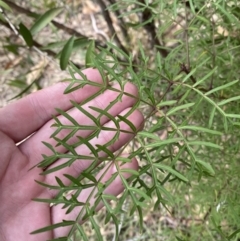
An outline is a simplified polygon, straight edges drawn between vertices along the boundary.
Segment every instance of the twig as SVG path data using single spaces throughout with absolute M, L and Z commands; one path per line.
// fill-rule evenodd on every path
M 223 191 L 227 186 L 229 181 L 227 178 L 227 180 L 220 190 L 218 192 L 216 197 L 216 201 L 220 198 Z M 206 221 L 212 210 L 212 206 L 211 205 L 205 214 L 203 218 L 203 222 L 207 222 Z
M 154 20 L 152 20 L 144 25 L 144 27 L 146 30 L 150 35 L 151 39 L 151 43 L 152 47 L 160 46 L 161 47 L 162 45 L 159 40 L 157 36 L 156 30 L 154 22 Z M 144 22 L 148 21 L 152 16 L 152 15 L 151 11 L 147 8 L 143 11 L 143 15 L 142 17 Z M 159 51 L 162 56 L 164 58 L 168 56 L 168 51 L 165 49 L 159 48 Z M 144 0 L 141 0 L 142 3 L 145 3 Z
M 188 75 L 189 74 L 191 70 L 189 66 L 187 66 L 183 63 L 181 64 L 180 65 L 180 71 L 177 73 L 180 74 L 182 72 L 186 73 Z M 193 84 L 195 84 L 197 82 L 194 76 L 192 74 L 190 77 L 191 81 L 192 79 Z
M 121 29 L 122 34 L 126 41 L 129 41 L 130 38 L 129 37 L 128 31 L 126 29 L 126 25 L 123 19 L 124 18 L 117 18 L 119 22 L 119 26 Z M 121 14 L 119 10 L 115 10 L 116 15 L 118 16 L 122 15 Z M 117 3 L 113 0 L 107 0 L 111 3 L 109 4 L 114 4 Z
M 126 53 L 128 53 L 127 49 L 124 47 L 119 38 L 113 26 L 112 20 L 105 4 L 102 0 L 98 0 L 98 2 L 102 10 L 103 15 L 106 21 L 109 28 L 111 34 L 117 43 L 120 48 Z
M 215 68 L 216 62 L 216 52 L 215 39 L 214 35 L 215 31 L 215 23 L 213 18 L 212 23 L 212 47 L 213 45 L 212 50 L 212 62 L 213 68 Z M 215 75 L 214 73 L 211 77 L 209 89 L 210 91 L 213 87 L 213 83 L 215 78 L 214 74 Z
M 73 35 L 77 37 L 88 38 L 88 37 L 80 33 L 74 29 L 68 27 L 63 24 L 56 22 L 58 21 L 52 20 L 52 24 L 59 29 L 60 29 L 72 36 L 74 36 Z M 4 1 L 11 7 L 17 11 L 17 12 L 25 14 L 30 17 L 33 17 L 37 15 L 37 14 L 31 11 L 20 6 L 19 6 L 11 1 L 7 0 Z M 103 43 L 97 40 L 95 40 L 95 42 L 96 46 L 107 47 L 106 44 Z
M 19 33 L 18 29 L 14 26 L 8 17 L 2 9 L 0 6 L 0 13 L 2 13 L 7 23 L 3 22 L 5 21 L 0 20 L 2 24 L 3 25 L 7 27 L 14 32 L 14 34 L 18 36 L 20 38 L 21 38 L 22 41 L 25 42 L 23 38 Z M 38 48 L 40 46 L 36 46 L 36 42 L 35 44 L 32 48 L 37 52 L 42 55 L 44 55 L 42 51 Z
M 39 43 L 37 41 L 33 40 L 33 46 L 34 50 L 41 54 L 42 56 L 44 51 L 46 53 L 50 56 L 55 58 L 57 53 L 56 53 L 53 51 L 47 49 L 41 50 L 40 50 L 43 46 Z M 18 36 L 20 36 L 15 26 L 13 25 L 11 25 L 15 27 L 13 29 L 8 22 L 4 22 L 4 21 L 0 19 L 0 21 L 1 25 L 2 25 L 11 30 L 15 32 L 14 33 Z M 78 64 L 74 63 L 75 66 L 79 68 L 85 67 Z M 51 60 L 52 62 L 52 59 Z
M 184 30 L 185 34 L 186 48 L 187 64 L 187 69 L 190 69 L 191 65 L 190 67 L 190 62 L 189 47 L 189 43 L 188 28 L 188 20 L 187 15 L 188 11 L 187 13 L 187 8 L 186 3 L 185 6 L 185 26 L 186 24 L 185 28 L 185 32 Z M 188 2 L 189 1 L 185 1 L 185 3 Z

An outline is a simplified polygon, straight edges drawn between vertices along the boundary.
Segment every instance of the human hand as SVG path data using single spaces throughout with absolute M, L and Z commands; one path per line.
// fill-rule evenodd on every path
M 54 197 L 56 193 L 41 186 L 33 180 L 37 180 L 52 185 L 56 185 L 55 175 L 62 178 L 65 172 L 73 176 L 77 176 L 90 165 L 90 161 L 79 160 L 75 162 L 69 167 L 47 175 L 38 175 L 42 172 L 42 168 L 35 168 L 29 171 L 30 168 L 39 163 L 42 159 L 42 154 L 49 155 L 50 151 L 41 141 L 49 142 L 53 147 L 57 143 L 50 136 L 54 130 L 52 116 L 58 114 L 55 108 L 58 108 L 68 112 L 75 120 L 86 125 L 92 125 L 93 121 L 72 107 L 70 100 L 80 103 L 84 100 L 98 91 L 99 87 L 89 85 L 67 95 L 62 95 L 66 87 L 66 83 L 58 83 L 52 87 L 36 92 L 5 107 L 0 110 L 0 161 L 1 165 L 0 172 L 0 241 L 22 240 L 26 241 L 41 240 L 46 240 L 67 235 L 68 229 L 62 228 L 34 235 L 29 234 L 34 230 L 67 220 L 74 220 L 78 212 L 72 212 L 67 215 L 60 205 L 50 207 L 49 204 L 45 204 L 32 201 L 33 198 L 45 198 L 49 199 Z M 96 116 L 98 114 L 87 107 L 94 106 L 103 109 L 108 106 L 111 101 L 115 99 L 118 94 L 117 92 L 107 90 L 102 94 L 84 105 L 84 109 Z M 122 101 L 115 104 L 109 111 L 112 116 L 123 115 L 134 105 L 137 99 L 123 94 Z M 120 178 L 118 176 L 105 190 L 106 194 L 119 195 L 123 190 L 123 186 Z M 117 150 L 132 138 L 134 134 L 124 133 L 121 132 L 119 139 L 108 148 L 113 152 Z M 138 111 L 134 111 L 128 118 L 137 129 L 141 129 L 143 122 L 143 115 Z M 110 140 L 113 135 L 102 131 L 98 137 L 90 141 L 93 146 L 97 144 L 102 145 Z M 93 69 L 87 69 L 84 72 L 88 79 L 95 82 L 102 83 L 101 77 L 98 71 Z M 126 83 L 124 91 L 137 97 L 137 90 L 135 86 L 130 83 Z M 83 203 L 87 198 L 92 189 L 85 189 L 80 194 L 78 200 Z M 132 162 L 124 164 L 121 168 L 139 169 L 137 162 L 134 158 Z M 113 163 L 112 168 L 108 169 L 101 182 L 106 182 L 115 171 Z M 101 118 L 101 124 L 115 127 L 113 123 L 106 116 Z M 83 154 L 90 151 L 82 146 L 76 148 L 77 153 Z M 131 131 L 130 127 L 123 122 L 120 122 L 121 129 Z M 78 135 L 85 137 L 91 133 L 86 131 L 78 132 Z M 63 146 L 59 146 L 57 150 L 62 153 L 67 152 Z M 68 121 L 61 115 L 57 117 L 64 122 Z M 98 179 L 104 172 L 104 168 L 96 178 Z M 67 134 L 63 132 L 58 134 L 62 137 Z M 128 178 L 130 174 L 125 173 L 123 177 Z M 61 163 L 64 160 L 58 160 L 57 164 Z M 63 183 L 68 184 L 67 178 Z M 90 202 L 94 202 L 93 198 Z M 74 136 L 71 141 L 74 141 Z

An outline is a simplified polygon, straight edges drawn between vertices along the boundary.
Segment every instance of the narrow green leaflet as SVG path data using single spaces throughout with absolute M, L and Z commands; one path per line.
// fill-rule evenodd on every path
M 100 229 L 93 216 L 91 215 L 90 214 L 89 218 L 92 225 L 92 227 L 96 233 L 98 239 L 96 240 L 100 241 L 103 241 L 103 239 Z
M 47 241 L 72 241 L 72 239 L 67 237 L 62 237 L 58 238 L 49 240 Z
M 113 44 L 110 42 L 107 43 L 108 47 L 109 47 L 113 49 L 117 52 L 119 53 L 127 59 L 130 57 L 126 54 L 128 53 L 125 53 L 122 49 L 117 47 Z
M 160 190 L 160 193 L 165 195 L 165 199 L 166 197 L 168 201 L 172 203 L 170 204 L 174 204 L 174 199 L 172 194 L 163 187 L 165 186 L 163 186 L 158 183 L 157 184 L 156 188 L 157 188 L 159 192 Z M 162 198 L 160 197 L 159 197 L 160 199 Z
M 66 112 L 58 108 L 56 108 L 56 111 L 60 114 L 62 115 L 68 120 L 75 126 L 79 126 L 78 122 L 70 115 Z
M 87 49 L 85 60 L 85 64 L 87 68 L 88 67 L 92 66 L 93 62 L 93 58 L 94 58 L 93 54 L 95 47 L 95 42 L 96 41 L 92 40 L 89 45 Z
M 186 75 L 182 81 L 182 83 L 186 82 L 196 71 L 198 69 L 195 68 L 191 70 L 191 72 Z
M 199 126 L 187 125 L 186 126 L 182 126 L 178 127 L 179 130 L 182 129 L 197 131 L 201 132 L 205 132 L 211 134 L 217 135 L 221 135 L 224 133 L 217 131 L 213 130 Z
M 39 17 L 33 25 L 30 30 L 32 34 L 33 35 L 34 35 L 40 31 L 48 24 L 53 20 L 53 18 L 57 16 L 62 10 L 62 8 L 54 8 L 49 10 Z
M 122 157 L 123 156 L 119 156 L 116 158 L 116 162 L 117 161 L 125 163 L 130 163 L 131 161 L 131 159 L 130 158 Z
M 19 32 L 21 36 L 22 36 L 26 43 L 29 47 L 32 47 L 33 43 L 32 33 L 31 35 L 31 33 L 23 23 L 20 23 L 19 26 Z
M 98 158 L 98 154 L 95 149 L 90 143 L 87 139 L 80 136 L 77 136 L 77 138 L 81 140 L 81 142 L 87 146 L 93 155 L 97 158 Z
M 168 116 L 173 114 L 178 111 L 187 109 L 188 108 L 192 107 L 195 103 L 186 103 L 188 104 L 184 104 L 173 108 L 168 111 L 166 115 Z
M 230 240 L 235 237 L 239 232 L 240 234 L 240 228 L 238 229 L 231 234 L 228 238 Z
M 227 10 L 218 3 L 221 1 L 218 1 L 213 4 L 216 5 L 217 8 L 228 18 L 230 22 L 234 22 L 234 18 L 232 13 L 227 11 L 225 11 Z
M 65 187 L 65 186 L 59 177 L 56 176 L 55 178 L 57 182 L 60 187 Z
M 93 182 L 95 184 L 97 184 L 98 183 L 95 177 L 89 173 L 83 172 L 82 171 L 81 175 Z
M 205 95 L 209 95 L 213 93 L 227 88 L 239 82 L 239 80 L 235 80 L 233 81 L 228 83 L 215 88 L 211 90 L 206 93 L 205 94 Z
M 123 116 L 119 115 L 116 116 L 120 119 L 120 120 L 124 122 L 131 128 L 134 133 L 138 132 L 137 131 L 137 130 L 133 123 Z
M 108 156 L 113 159 L 114 159 L 114 154 L 104 146 L 100 145 L 96 145 L 96 146 L 98 149 L 97 150 L 98 152 L 102 151 L 108 155 L 106 156 Z
M 108 117 L 111 121 L 113 121 L 118 131 L 120 128 L 119 122 L 112 116 L 112 115 L 108 113 L 108 111 L 92 106 L 89 106 L 89 108 L 99 113 L 104 116 Z
M 67 68 L 69 59 L 71 55 L 73 49 L 74 37 L 73 35 L 67 42 L 63 48 L 62 53 L 61 51 L 60 62 L 60 67 L 63 71 L 64 70 Z
M 231 114 L 226 114 L 227 117 L 232 118 L 240 118 L 240 114 L 233 114 L 229 113 Z
M 158 106 L 156 107 L 169 106 L 176 104 L 178 102 L 175 100 L 170 100 L 166 101 L 163 101 L 156 105 Z
M 208 25 L 210 24 L 210 20 L 202 16 L 198 15 L 196 15 L 196 18 Z M 191 2 L 191 1 L 190 0 L 190 2 Z
M 140 176 L 139 175 L 138 171 L 131 169 L 125 168 L 121 168 L 120 171 L 122 173 L 129 173 L 136 176 Z
M 160 141 L 159 135 L 158 137 L 156 134 L 155 134 L 144 131 L 142 131 L 140 132 L 136 135 L 141 136 L 145 138 L 150 138 L 155 140 Z
M 210 163 L 205 162 L 201 160 L 198 160 L 197 158 L 196 162 L 200 164 L 200 165 L 204 167 L 204 171 L 208 172 L 210 175 L 214 176 L 215 174 L 215 172 Z
M 49 226 L 47 226 L 43 228 L 36 230 L 30 233 L 31 234 L 35 234 L 48 231 L 52 230 L 56 228 L 70 226 L 74 225 L 76 222 L 77 221 L 73 221 L 63 220 L 63 222 L 54 224 Z
M 145 200 L 150 202 L 151 200 L 151 198 L 143 191 L 137 188 L 131 187 L 129 187 L 128 190 L 134 192 L 145 199 Z
M 189 182 L 189 180 L 177 171 L 172 168 L 169 166 L 163 164 L 157 163 L 152 164 L 157 168 L 167 171 L 181 180 L 185 182 Z
M 157 147 L 173 143 L 177 143 L 182 140 L 184 139 L 182 138 L 175 138 L 171 139 L 163 140 L 148 144 L 144 147 L 148 148 Z
M 10 99 L 8 100 L 12 100 L 21 96 L 25 93 L 30 89 L 31 89 L 31 87 L 40 79 L 38 78 L 36 79 L 35 79 L 31 82 L 33 83 L 31 83 L 18 94 Z
M 202 141 L 190 141 L 189 140 L 188 145 L 200 145 L 214 148 L 221 149 L 222 149 L 222 147 L 214 143 Z
M 221 106 L 233 101 L 236 101 L 240 99 L 240 95 L 238 96 L 236 96 L 222 101 L 218 103 L 218 106 Z
M 84 231 L 84 230 L 80 224 L 75 225 L 77 226 L 77 230 L 78 230 L 80 234 L 82 239 L 85 241 L 89 241 L 89 240 L 85 232 Z
M 215 106 L 214 106 L 211 111 L 209 116 L 209 120 L 208 127 L 211 128 L 212 127 L 215 114 L 216 110 Z
M 43 50 L 50 50 L 54 49 L 61 48 L 65 45 L 67 41 L 65 39 L 64 41 L 60 41 L 52 42 L 41 48 Z M 74 51 L 81 47 L 85 47 L 89 42 L 88 38 L 80 37 L 81 38 L 76 38 L 74 41 L 73 47 L 73 51 Z M 61 50 L 60 53 L 58 54 L 61 54 Z
M 194 88 L 199 85 L 199 84 L 203 82 L 207 79 L 212 75 L 213 75 L 217 68 L 216 66 L 215 68 L 210 71 L 208 71 L 210 72 L 203 77 L 203 78 L 196 82 L 193 86 Z

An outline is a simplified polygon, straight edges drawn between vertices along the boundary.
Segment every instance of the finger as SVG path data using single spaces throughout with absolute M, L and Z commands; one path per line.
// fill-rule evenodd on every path
M 56 147 L 57 142 L 52 138 L 50 138 L 51 135 L 56 128 L 51 125 L 56 121 L 51 120 L 44 125 L 41 129 L 28 139 L 19 146 L 20 150 L 30 159 L 29 165 L 33 166 L 42 160 L 42 154 L 48 155 L 46 156 L 52 155 L 52 151 L 42 144 L 42 141 L 46 142 L 53 146 L 58 153 L 64 153 L 68 150 L 62 145 Z M 86 112 L 92 115 L 96 119 L 100 114 L 89 107 L 93 106 L 103 110 L 108 108 L 111 102 L 116 100 L 120 93 L 115 91 L 110 90 L 106 90 L 103 94 L 98 96 L 94 99 L 87 103 L 82 107 Z M 125 109 L 134 105 L 136 101 L 136 97 L 138 93 L 136 86 L 130 83 L 126 83 L 124 87 L 124 91 L 126 91 L 129 95 L 123 94 L 121 102 L 117 102 L 109 109 L 106 111 L 113 117 L 117 115 Z M 78 135 L 84 138 L 90 135 L 93 131 L 92 129 L 84 130 L 77 130 L 77 125 L 72 123 L 64 116 L 60 115 L 58 118 L 62 125 L 68 125 L 68 127 L 61 130 L 61 132 L 57 134 L 57 138 L 61 140 L 65 138 L 72 130 L 74 133 L 68 137 L 70 137 L 68 141 L 65 140 L 64 142 L 72 145 L 79 141 Z M 76 108 L 72 108 L 72 109 L 68 111 L 68 115 L 72 117 L 79 125 L 84 126 L 96 126 L 92 119 L 85 114 L 81 111 Z M 104 114 L 100 119 L 100 124 L 102 125 L 106 123 L 110 119 Z M 120 88 L 117 84 L 115 87 L 119 89 Z M 71 129 L 68 129 L 70 125 Z
M 73 92 L 69 94 L 64 95 L 63 93 L 69 83 L 58 83 L 50 87 L 31 94 L 1 109 L 0 110 L 0 131 L 2 131 L 6 134 L 16 142 L 18 142 L 22 140 L 37 130 L 41 127 L 48 121 L 52 118 L 53 115 L 57 115 L 55 108 L 58 108 L 66 111 L 72 107 L 70 100 L 74 100 L 78 104 L 101 89 L 95 86 L 87 85 L 80 89 Z M 82 72 L 89 80 L 98 83 L 102 83 L 101 74 L 95 69 L 87 69 Z
M 76 178 L 82 172 L 86 169 L 92 164 L 92 160 L 81 159 L 74 162 L 70 166 L 68 165 L 64 168 L 54 172 L 46 175 L 46 179 L 45 180 L 47 184 L 54 185 L 58 185 L 55 179 L 56 176 L 60 178 L 65 185 L 69 185 L 70 183 L 69 179 L 65 178 L 64 174 L 70 175 Z M 131 127 L 121 120 L 119 123 L 120 127 L 120 134 L 118 139 L 113 143 L 106 148 L 112 153 L 119 149 L 133 138 L 135 134 L 131 129 Z M 100 132 L 99 136 L 89 141 L 90 145 L 97 150 L 97 145 L 103 145 L 113 139 L 117 131 L 109 131 L 105 130 Z M 136 128 L 138 130 L 142 129 L 143 125 L 143 116 L 140 111 L 136 110 L 127 118 Z M 90 149 L 85 145 L 81 145 L 75 149 L 76 153 L 83 156 L 93 156 Z M 69 157 L 69 159 L 61 159 L 56 162 L 47 169 L 47 170 L 51 169 L 68 162 L 72 157 Z M 107 155 L 106 152 L 100 151 L 98 154 L 98 159 L 96 158 L 97 163 L 96 164 L 97 166 L 100 162 L 99 159 L 104 159 Z M 104 125 L 104 127 L 113 128 L 117 128 L 112 120 Z M 131 109 L 126 109 L 119 115 L 124 116 Z M 51 195 L 54 196 L 58 193 L 51 191 Z
M 105 183 L 111 178 L 114 173 L 118 172 L 115 165 L 120 166 L 120 169 L 130 169 L 137 170 L 139 166 L 135 158 L 129 163 L 127 163 L 121 166 L 117 163 L 109 163 L 110 165 L 105 167 L 97 176 L 97 180 L 101 179 L 101 183 Z M 61 220 L 75 220 L 81 211 L 83 207 L 76 207 L 73 211 L 66 215 L 66 209 L 62 209 L 62 205 L 52 206 L 52 219 L 53 223 L 58 223 L 63 221 Z M 108 186 L 106 188 L 103 192 L 105 194 L 117 196 L 124 190 L 124 186 L 121 178 L 118 174 L 113 182 Z M 96 200 L 97 188 L 92 187 L 84 190 L 81 192 L 77 200 L 84 203 L 89 202 L 91 207 Z M 66 227 L 66 228 L 55 229 L 53 232 L 54 234 L 54 238 L 64 236 L 69 232 L 70 228 Z M 131 175 L 125 172 L 121 175 L 125 179 L 129 178 Z M 102 202 L 97 205 L 96 212 L 104 206 Z M 81 218 L 85 215 L 85 210 L 83 210 L 83 214 L 78 221 L 81 223 Z

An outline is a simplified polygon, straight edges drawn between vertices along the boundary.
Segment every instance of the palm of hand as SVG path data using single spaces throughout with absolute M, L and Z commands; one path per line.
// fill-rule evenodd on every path
M 45 240 L 67 235 L 69 228 L 63 228 L 35 235 L 28 234 L 37 229 L 57 223 L 61 222 L 63 219 L 72 220 L 76 218 L 77 212 L 72 212 L 66 215 L 64 210 L 59 205 L 51 207 L 47 204 L 40 203 L 32 201 L 33 198 L 52 198 L 57 194 L 37 184 L 34 180 L 45 182 L 52 185 L 56 184 L 55 176 L 62 177 L 65 172 L 73 176 L 79 175 L 85 169 L 89 166 L 89 162 L 77 161 L 70 167 L 45 176 L 39 175 L 42 170 L 38 168 L 28 170 L 42 160 L 41 154 L 50 154 L 48 149 L 40 142 L 43 141 L 50 143 L 54 146 L 56 144 L 53 140 L 49 138 L 53 130 L 51 116 L 57 114 L 54 108 L 57 107 L 66 111 L 77 120 L 80 120 L 86 124 L 92 124 L 90 119 L 80 115 L 71 105 L 69 100 L 73 100 L 78 103 L 85 99 L 98 91 L 98 87 L 87 86 L 73 94 L 63 96 L 62 94 L 66 86 L 62 83 L 59 84 L 31 95 L 0 110 L 0 138 L 1 142 L 0 149 L 1 156 L 0 183 L 0 239 L 9 241 L 14 240 Z M 124 115 L 128 110 L 137 100 L 125 95 L 122 101 L 116 104 L 109 112 L 112 116 L 120 115 Z M 112 100 L 116 98 L 117 92 L 106 91 L 100 97 L 93 100 L 89 105 L 102 108 Z M 118 141 L 108 148 L 114 152 L 132 138 L 133 134 L 121 133 Z M 116 178 L 112 184 L 104 192 L 114 195 L 118 195 L 123 189 L 120 178 Z M 143 118 L 140 112 L 134 111 L 128 118 L 139 130 L 143 123 Z M 98 137 L 92 141 L 92 145 L 101 144 L 110 140 L 113 134 L 102 132 Z M 97 70 L 89 69 L 84 72 L 90 80 L 101 83 L 101 79 Z M 126 84 L 125 91 L 133 95 L 137 96 L 137 90 L 132 84 Z M 78 199 L 83 202 L 85 201 L 92 189 L 86 189 L 79 195 Z M 101 181 L 103 182 L 109 179 L 116 170 L 110 167 Z M 137 169 L 138 165 L 135 159 L 131 162 L 126 164 L 122 167 Z M 113 126 L 113 123 L 105 116 L 101 121 L 101 125 Z M 79 147 L 75 149 L 78 152 L 89 154 L 89 150 L 84 147 Z M 121 129 L 130 130 L 126 123 L 121 123 Z M 62 147 L 58 147 L 58 151 L 63 153 L 67 151 Z M 91 133 L 77 133 L 85 137 Z M 62 116 L 58 116 L 64 122 L 68 121 Z M 27 139 L 18 145 L 15 144 L 27 138 Z M 64 160 L 57 160 L 58 164 Z M 62 138 L 66 133 L 61 133 Z M 88 106 L 84 106 L 89 112 Z M 63 181 L 68 184 L 67 180 Z M 90 203 L 94 201 L 90 199 Z

